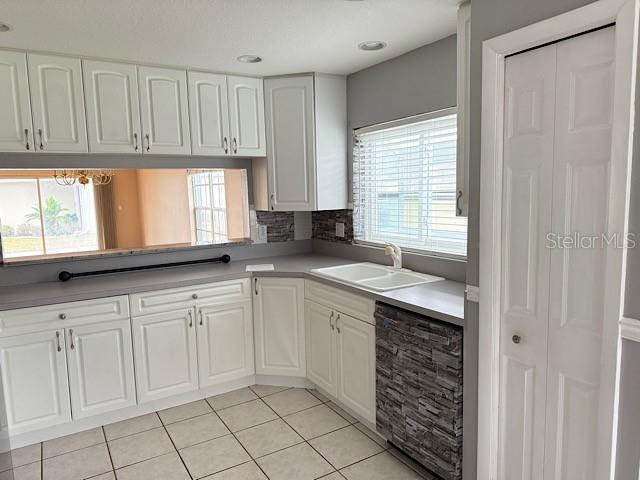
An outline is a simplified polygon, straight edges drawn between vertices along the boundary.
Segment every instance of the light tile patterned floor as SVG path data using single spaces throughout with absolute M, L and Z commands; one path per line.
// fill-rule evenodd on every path
M 257 385 L 250 387 L 35 445 L 12 451 L 13 471 L 0 472 L 0 480 L 192 480 L 198 479 L 225 480 L 421 480 L 421 476 L 391 455 L 384 442 L 342 409 L 317 392 L 312 390 Z

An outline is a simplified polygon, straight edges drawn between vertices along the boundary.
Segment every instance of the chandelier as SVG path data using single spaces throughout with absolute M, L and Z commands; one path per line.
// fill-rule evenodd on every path
M 57 184 L 63 186 L 69 186 L 75 184 L 76 182 L 81 185 L 86 185 L 91 182 L 95 186 L 106 185 L 111 182 L 113 175 L 112 170 L 70 170 L 64 169 L 62 170 L 54 170 L 53 177 Z

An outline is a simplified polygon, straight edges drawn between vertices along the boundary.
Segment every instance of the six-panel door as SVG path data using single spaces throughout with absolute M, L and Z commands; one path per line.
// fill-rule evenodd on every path
M 307 376 L 314 383 L 333 396 L 337 396 L 337 379 L 335 323 L 336 313 L 324 306 L 306 299 L 305 305 Z
M 200 387 L 213 385 L 249 376 L 254 374 L 253 335 L 253 322 L 251 301 L 245 301 L 240 303 L 221 305 L 205 305 L 197 308 L 197 317 L 198 331 L 197 335 L 198 351 L 198 366 Z
M 138 67 L 138 72 L 143 139 L 143 153 L 156 154 L 191 154 L 187 94 L 187 80 L 185 71 L 161 68 L 143 67 Z
M 82 72 L 80 59 L 36 54 L 27 54 L 33 121 L 33 127 L 35 131 L 35 143 L 37 151 L 52 152 L 88 152 L 86 131 L 84 101 L 82 87 Z
M 6 51 L 0 51 L 0 151 L 34 151 L 32 124 L 26 57 L 25 53 Z
M 264 118 L 264 101 L 263 80 L 258 78 L 227 76 L 230 125 L 230 155 L 257 157 L 266 155 L 265 127 Z
M 188 72 L 189 96 L 189 107 L 191 126 L 192 153 L 196 155 L 228 155 L 230 150 L 229 114 L 227 88 L 227 79 L 226 75 L 197 72 Z
M 71 413 L 65 349 L 64 329 L 12 336 L 0 339 L 0 365 L 5 402 L 7 424 L 10 434 L 14 435 L 69 422 L 71 418 Z
M 67 329 L 67 358 L 73 417 L 77 419 L 137 404 L 136 402 L 133 359 L 129 319 L 80 326 Z
M 196 342 L 195 313 L 193 308 L 189 308 L 170 312 L 155 314 L 132 318 L 132 323 L 134 342 L 136 383 L 139 403 L 169 396 L 198 389 L 198 378 Z
M 140 118 L 138 92 L 137 70 L 135 65 L 92 61 L 84 60 L 83 65 L 83 77 L 86 102 L 86 115 L 90 152 L 103 153 L 142 153 L 140 129 Z

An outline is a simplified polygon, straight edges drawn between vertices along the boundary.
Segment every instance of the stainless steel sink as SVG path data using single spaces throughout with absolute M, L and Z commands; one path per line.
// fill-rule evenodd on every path
M 350 284 L 377 291 L 386 291 L 418 285 L 431 282 L 443 280 L 443 278 L 426 274 L 417 273 L 404 269 L 399 270 L 392 267 L 365 262 L 338 266 L 315 269 L 312 272 L 321 276 Z

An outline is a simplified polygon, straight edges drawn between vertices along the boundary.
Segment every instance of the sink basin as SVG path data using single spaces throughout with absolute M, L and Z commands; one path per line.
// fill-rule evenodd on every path
M 431 282 L 443 280 L 443 278 L 425 274 L 418 273 L 403 269 L 399 270 L 386 266 L 366 262 L 316 269 L 312 270 L 312 272 L 321 276 L 377 291 L 386 291 L 418 285 Z

